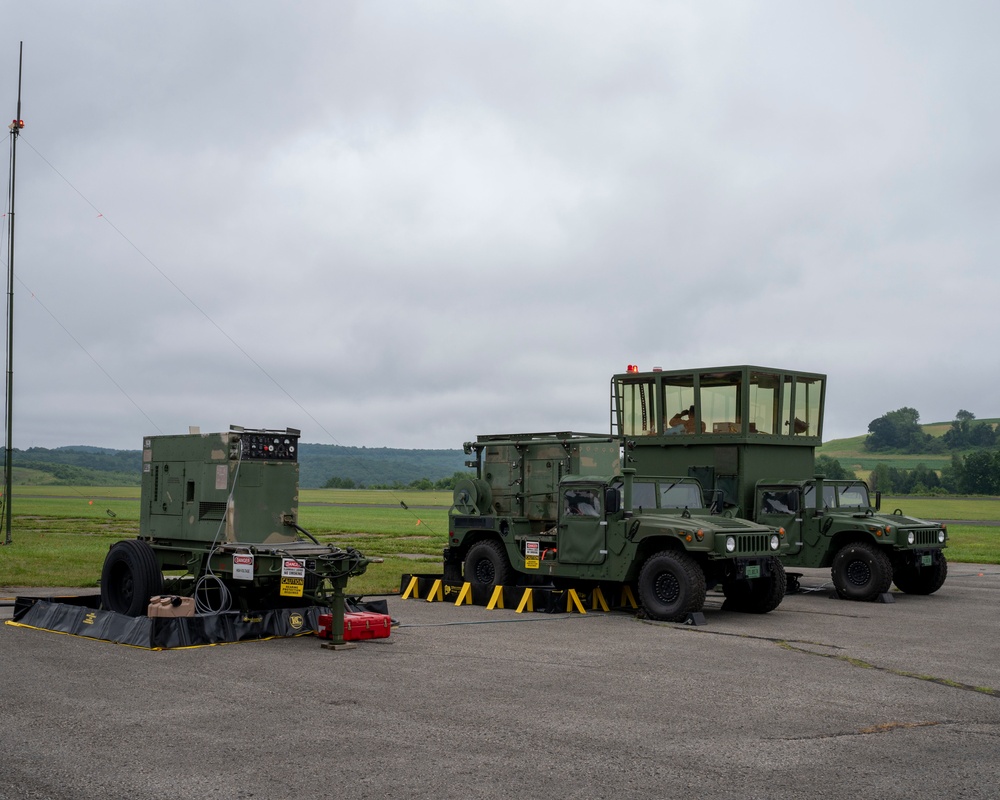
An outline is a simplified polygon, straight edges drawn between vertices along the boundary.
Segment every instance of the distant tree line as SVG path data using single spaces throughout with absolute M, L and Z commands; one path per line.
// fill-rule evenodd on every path
M 452 474 L 464 465 L 465 456 L 462 450 L 413 450 L 355 447 L 299 443 L 299 479 L 301 488 L 318 488 L 337 475 L 342 487 L 405 488 L 412 486 L 435 488 L 443 481 L 453 481 Z M 12 449 L 15 483 L 65 485 L 137 485 L 141 482 L 142 450 L 118 450 L 87 446 L 48 448 Z
M 336 445 L 301 443 L 299 448 L 300 484 L 303 488 L 405 488 L 429 480 L 432 486 L 441 480 L 447 479 L 464 466 L 465 455 L 462 450 L 409 450 L 386 448 L 349 447 Z M 339 485 L 330 486 L 329 481 L 338 481 Z
M 1000 495 L 1000 451 L 978 450 L 963 455 L 953 453 L 951 463 L 938 472 L 921 463 L 909 470 L 878 464 L 869 474 L 867 482 L 872 491 L 881 491 L 886 494 L 921 495 L 941 495 L 948 494 L 971 495 Z M 845 469 L 837 459 L 820 455 L 816 460 L 816 472 L 830 479 L 853 479 L 857 476 L 853 471 Z
M 874 452 L 917 454 L 936 454 L 968 450 L 972 448 L 992 448 L 998 444 L 997 430 L 993 424 L 985 421 L 976 421 L 974 414 L 964 409 L 959 410 L 949 429 L 939 438 L 924 432 L 919 422 L 919 413 L 915 408 L 904 407 L 890 412 L 870 422 L 864 445 L 867 450 Z
M 357 483 L 351 478 L 334 476 L 328 479 L 322 488 L 353 489 L 413 490 L 426 491 L 448 491 L 453 489 L 459 480 L 470 477 L 472 473 L 459 471 L 450 476 L 433 481 L 426 477 L 416 479 L 406 484 L 399 481 L 395 481 L 388 483 L 374 483 L 366 485 L 362 483 Z
M 891 494 L 957 494 L 1000 495 L 1000 451 L 977 450 L 964 455 L 954 454 L 949 465 L 942 469 L 940 474 L 920 463 L 913 470 L 904 470 L 880 464 L 870 473 L 868 482 L 872 489 Z
M 52 449 L 34 447 L 23 450 L 15 448 L 11 449 L 14 483 L 31 484 L 112 486 L 139 485 L 141 476 L 141 451 L 122 451 L 90 447 L 67 447 Z M 0 459 L 5 453 L 5 448 L 0 447 Z
M 37 464 L 59 464 L 92 470 L 139 474 L 141 470 L 141 450 L 116 450 L 101 448 L 79 446 L 81 447 L 63 447 L 52 449 L 37 447 L 23 449 L 13 448 L 11 452 L 15 466 L 34 468 Z M 0 455 L 6 448 L 0 447 Z

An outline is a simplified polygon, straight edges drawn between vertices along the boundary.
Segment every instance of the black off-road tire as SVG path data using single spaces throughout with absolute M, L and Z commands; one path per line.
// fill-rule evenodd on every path
M 684 552 L 664 550 L 649 557 L 642 566 L 638 579 L 638 591 L 642 605 L 648 617 L 658 620 L 679 622 L 684 620 L 688 613 L 702 610 L 707 592 L 704 572 L 694 559 Z
M 866 542 L 853 542 L 840 549 L 834 557 L 831 571 L 832 579 L 838 595 L 844 599 L 859 601 L 870 601 L 889 590 L 894 576 L 890 559 L 883 551 Z
M 101 579 L 101 608 L 130 616 L 142 616 L 146 614 L 150 598 L 163 593 L 163 577 L 161 568 L 152 547 L 145 541 L 134 539 L 117 542 L 111 547 L 103 565 Z
M 723 589 L 726 599 L 723 610 L 760 614 L 768 613 L 778 607 L 786 594 L 787 584 L 787 577 L 782 564 L 777 558 L 773 557 L 769 560 L 769 575 L 752 580 L 744 579 L 724 582 Z
M 947 578 L 947 561 L 945 555 L 941 552 L 939 561 L 928 567 L 918 567 L 912 564 L 897 564 L 893 571 L 893 581 L 899 590 L 908 594 L 929 595 L 939 590 Z
M 500 543 L 492 540 L 486 540 L 475 543 L 469 550 L 464 561 L 464 580 L 474 586 L 491 588 L 508 584 L 512 574 L 512 570 L 503 547 Z

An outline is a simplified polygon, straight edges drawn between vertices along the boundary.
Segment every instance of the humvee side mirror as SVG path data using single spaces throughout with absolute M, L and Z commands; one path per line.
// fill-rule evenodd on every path
M 721 491 L 714 494 L 711 509 L 711 513 L 716 514 L 720 514 L 724 511 L 725 503 L 723 494 Z
M 605 489 L 605 501 L 604 499 L 605 510 L 607 514 L 612 514 L 617 513 L 620 509 L 620 496 L 618 490 L 612 486 Z
M 882 495 L 881 491 L 876 491 L 875 496 L 875 511 L 879 511 L 881 507 L 881 495 Z

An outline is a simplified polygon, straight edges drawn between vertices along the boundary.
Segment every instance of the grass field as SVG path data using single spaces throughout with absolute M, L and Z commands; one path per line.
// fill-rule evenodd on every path
M 16 486 L 14 492 L 13 545 L 0 547 L 0 586 L 40 586 L 97 587 L 107 549 L 116 541 L 137 536 L 139 526 L 139 487 L 84 487 Z M 367 556 L 382 558 L 384 562 L 371 564 L 365 574 L 351 580 L 350 592 L 372 594 L 397 591 L 401 574 L 409 572 L 432 572 L 440 568 L 441 554 L 447 538 L 448 511 L 452 492 L 431 492 L 321 489 L 300 491 L 299 524 L 322 541 L 342 547 L 355 547 Z
M 0 547 L 0 586 L 50 586 L 97 587 L 107 549 L 117 540 L 138 534 L 139 487 L 15 487 L 14 493 L 13 545 Z M 373 594 L 398 591 L 401 573 L 438 571 L 446 539 L 451 492 L 396 492 L 365 490 L 303 490 L 300 494 L 299 523 L 322 541 L 358 549 L 367 556 L 383 558 L 383 562 L 370 565 L 365 575 L 351 580 L 349 592 Z M 975 523 L 1000 520 L 1000 497 L 883 498 L 882 511 L 891 512 L 897 508 L 920 518 L 969 522 L 949 525 L 948 560 L 1000 564 L 1000 527 Z

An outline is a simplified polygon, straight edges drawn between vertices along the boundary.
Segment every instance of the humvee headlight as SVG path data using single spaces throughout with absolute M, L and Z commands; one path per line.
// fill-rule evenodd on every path
M 703 541 L 704 537 L 704 532 L 702 529 L 698 529 L 695 534 L 696 537 L 699 542 Z
M 731 553 L 735 551 L 736 547 L 736 540 L 734 536 L 728 536 L 725 543 L 726 551 Z
M 939 543 L 944 543 L 946 538 L 946 534 L 944 530 L 943 529 L 938 531 L 938 535 L 937 536 Z
M 907 533 L 907 540 L 908 544 L 913 545 L 916 539 L 915 534 L 912 530 Z
M 778 550 L 780 542 L 779 536 L 775 534 L 770 537 L 770 548 L 773 550 Z

